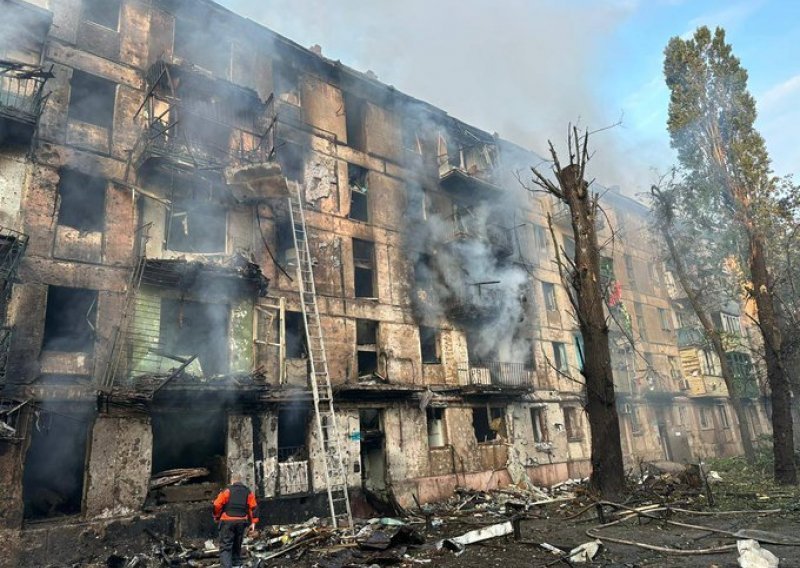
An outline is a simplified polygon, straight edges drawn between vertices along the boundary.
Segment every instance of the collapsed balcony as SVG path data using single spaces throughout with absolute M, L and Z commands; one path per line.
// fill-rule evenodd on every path
M 227 388 L 256 387 L 256 374 L 252 369 L 252 325 L 248 323 L 252 317 L 253 298 L 266 295 L 268 281 L 257 266 L 236 255 L 223 263 L 160 259 L 143 259 L 140 266 L 139 287 L 132 286 L 126 301 L 125 314 L 114 342 L 112 357 L 103 384 L 108 391 L 116 383 L 116 391 L 141 393 L 147 400 L 166 385 L 201 388 L 205 383 Z M 242 340 L 249 334 L 250 342 Z
M 463 127 L 456 131 L 449 133 L 447 141 L 440 135 L 438 147 L 438 159 L 440 184 L 443 189 L 457 193 L 490 198 L 502 190 L 499 184 L 497 169 L 498 151 L 495 140 Z
M 534 389 L 536 371 L 524 363 L 517 363 L 486 361 L 476 361 L 458 367 L 459 385 L 477 387 L 481 390 L 496 391 L 522 390 L 522 391 Z
M 43 92 L 46 81 L 54 75 L 49 71 L 45 71 L 37 66 L 23 64 L 6 61 L 0 61 L 0 130 L 4 137 L 10 134 L 10 138 L 19 140 L 26 143 L 30 142 L 47 96 Z
M 132 158 L 135 168 L 145 175 L 155 168 L 161 168 L 199 171 L 206 174 L 224 174 L 229 183 L 246 183 L 258 178 L 273 174 L 272 170 L 278 167 L 274 160 L 275 111 L 272 97 L 264 104 L 255 91 L 209 76 L 200 69 L 188 64 L 159 60 L 147 71 L 148 95 L 141 109 L 145 115 L 146 126 L 135 146 Z M 242 173 L 241 169 L 268 166 L 269 172 Z M 231 179 L 244 176 L 245 180 Z

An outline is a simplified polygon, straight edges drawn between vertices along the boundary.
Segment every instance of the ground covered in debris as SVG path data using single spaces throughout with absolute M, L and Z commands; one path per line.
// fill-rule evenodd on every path
M 800 489 L 773 486 L 769 460 L 763 457 L 753 466 L 740 459 L 720 460 L 701 468 L 674 464 L 648 464 L 630 478 L 629 493 L 623 503 L 597 503 L 589 493 L 583 480 L 573 480 L 548 489 L 511 487 L 493 492 L 460 491 L 449 502 L 413 508 L 406 515 L 357 521 L 355 536 L 346 536 L 326 528 L 315 518 L 301 525 L 268 527 L 246 542 L 248 567 L 312 566 L 335 568 L 354 566 L 548 566 L 586 564 L 612 566 L 745 566 L 749 568 L 776 566 L 800 566 Z M 133 554 L 111 556 L 90 565 L 124 567 L 167 566 L 216 566 L 218 553 L 214 541 L 172 542 L 152 534 L 152 548 Z

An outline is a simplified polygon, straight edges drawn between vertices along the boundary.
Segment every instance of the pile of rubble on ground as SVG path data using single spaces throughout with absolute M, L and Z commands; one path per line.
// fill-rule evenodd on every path
M 590 563 L 603 558 L 608 545 L 626 545 L 665 555 L 690 556 L 701 554 L 739 553 L 741 567 L 773 567 L 773 554 L 759 545 L 799 546 L 793 538 L 775 533 L 748 529 L 734 530 L 690 520 L 694 516 L 709 519 L 729 512 L 707 510 L 713 501 L 712 484 L 722 482 L 720 476 L 699 466 L 680 466 L 676 464 L 649 464 L 629 480 L 627 500 L 622 504 L 598 500 L 591 493 L 586 479 L 569 480 L 549 488 L 511 486 L 490 491 L 460 489 L 446 502 L 418 505 L 402 516 L 355 520 L 353 529 L 333 529 L 324 520 L 313 518 L 301 524 L 267 527 L 245 539 L 246 566 L 253 568 L 298 565 L 316 566 L 323 568 L 375 567 L 388 565 L 451 564 L 474 544 L 489 545 L 492 540 L 504 548 L 512 545 L 532 550 L 568 565 Z M 151 532 L 152 549 L 131 557 L 111 556 L 105 565 L 120 568 L 168 566 L 216 566 L 220 553 L 214 541 L 175 542 Z M 628 530 L 632 522 L 639 526 L 643 523 L 655 523 L 664 530 L 677 528 L 715 535 L 715 546 L 693 549 L 690 541 L 676 546 L 635 541 Z M 578 540 L 572 534 L 572 544 L 551 544 L 540 538 L 535 541 L 523 539 L 521 524 L 548 521 L 586 526 L 578 531 L 584 539 Z M 779 513 L 775 510 L 737 511 L 743 518 Z M 164 478 L 173 479 L 188 472 L 165 472 Z

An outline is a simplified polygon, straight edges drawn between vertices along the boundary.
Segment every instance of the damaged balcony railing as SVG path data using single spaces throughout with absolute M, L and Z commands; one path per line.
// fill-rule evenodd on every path
M 192 167 L 211 170 L 222 169 L 229 166 L 263 163 L 272 160 L 274 149 L 274 121 L 271 119 L 264 133 L 260 134 L 208 115 L 192 108 L 188 105 L 172 103 L 166 111 L 150 120 L 137 145 L 134 158 L 138 167 L 151 159 L 159 158 L 177 162 Z M 270 100 L 269 109 L 273 108 Z
M 10 289 L 15 274 L 28 243 L 28 236 L 15 230 L 0 226 L 0 303 L 2 303 Z
M 459 384 L 477 386 L 489 386 L 515 388 L 533 388 L 536 371 L 524 363 L 493 362 L 479 361 L 459 366 L 458 371 Z
M 4 326 L 0 328 L 0 386 L 4 385 L 6 380 L 9 354 L 10 352 L 12 331 L 10 327 Z
M 0 399 L 0 440 L 15 442 L 20 442 L 25 438 L 20 428 L 20 423 L 21 411 L 28 401 L 19 402 L 14 400 Z
M 53 74 L 49 71 L 45 71 L 38 67 L 0 60 L 0 116 L 28 123 L 35 124 L 41 112 L 46 97 L 43 93 L 45 83 Z

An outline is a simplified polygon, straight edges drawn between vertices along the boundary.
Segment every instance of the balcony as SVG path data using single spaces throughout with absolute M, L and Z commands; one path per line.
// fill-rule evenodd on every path
M 454 193 L 491 198 L 502 190 L 495 168 L 497 157 L 497 149 L 494 143 L 474 142 L 458 146 L 455 150 L 442 152 L 438 158 L 440 183 L 443 189 Z
M 474 283 L 468 286 L 456 297 L 452 297 L 446 302 L 445 309 L 451 319 L 463 321 L 490 320 L 498 315 L 503 299 L 501 290 L 491 286 L 501 283 L 498 281 Z
M 54 75 L 49 71 L 45 71 L 38 67 L 5 61 L 0 61 L 0 131 L 13 140 L 17 140 L 24 143 L 29 143 L 32 137 L 46 98 L 43 92 L 46 81 Z
M 462 213 L 449 217 L 448 222 L 452 227 L 452 242 L 479 241 L 484 243 L 492 250 L 492 254 L 498 259 L 507 258 L 514 253 L 512 231 L 496 223 L 491 223 L 469 213 Z
M 6 326 L 0 327 L 0 386 L 5 385 L 6 375 L 7 375 L 8 361 L 10 350 L 12 329 Z
M 27 246 L 28 236 L 22 233 L 0 226 L 0 306 L 2 306 L 7 295 L 10 291 L 12 282 L 21 259 Z
M 488 390 L 498 390 L 502 391 L 515 390 L 533 390 L 535 383 L 536 371 L 523 363 L 490 362 L 480 361 L 457 367 L 459 385 L 477 387 L 483 391 Z
M 274 177 L 277 164 L 272 161 L 275 147 L 274 136 L 276 117 L 273 97 L 263 103 L 254 90 L 213 77 L 201 69 L 186 63 L 159 59 L 147 70 L 146 78 L 149 89 L 147 97 L 140 110 L 146 117 L 145 128 L 134 149 L 133 161 L 138 170 L 158 166 L 205 172 L 225 173 L 226 183 L 246 185 L 267 177 Z M 256 166 L 255 171 L 241 171 Z

